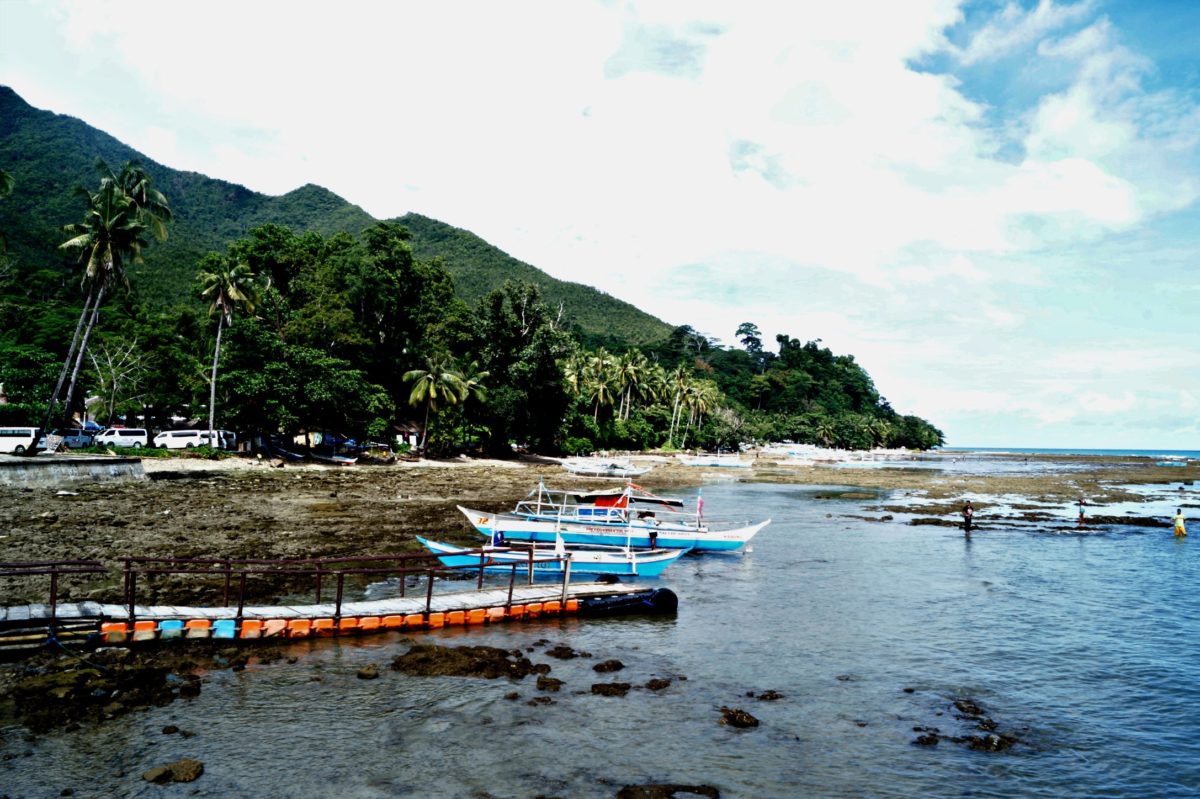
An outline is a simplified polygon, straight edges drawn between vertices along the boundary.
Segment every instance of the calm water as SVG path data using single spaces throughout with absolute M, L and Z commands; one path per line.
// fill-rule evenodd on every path
M 649 782 L 703 783 L 718 787 L 723 797 L 874 796 L 1069 797 L 1196 797 L 1200 791 L 1200 611 L 1200 536 L 1181 543 L 1161 530 L 1071 536 L 1018 532 L 981 534 L 968 544 L 954 530 L 854 521 L 861 503 L 817 499 L 813 487 L 725 484 L 705 487 L 706 508 L 756 508 L 775 519 L 744 555 L 686 557 L 658 581 L 680 594 L 680 612 L 672 619 L 555 621 L 463 630 L 427 637 L 438 642 L 527 647 L 544 638 L 595 655 L 565 662 L 531 653 L 567 683 L 550 706 L 530 706 L 535 684 L 453 678 L 411 678 L 384 669 L 378 681 L 359 681 L 356 669 L 406 651 L 397 636 L 289 647 L 300 661 L 210 674 L 199 698 L 29 743 L 9 729 L 0 745 L 0 794 L 50 798 L 69 786 L 77 796 L 218 797 L 613 797 L 623 784 Z M 1005 754 L 975 752 L 945 740 L 936 747 L 915 747 L 913 726 L 936 726 L 949 735 L 974 731 L 953 716 L 952 700 L 973 697 L 1004 730 L 1018 732 L 1022 742 Z M 206 773 L 194 784 L 159 787 L 140 781 L 142 770 L 185 756 L 204 760 Z M 636 689 L 623 699 L 592 696 L 590 684 L 618 680 L 640 686 L 653 676 L 674 678 L 663 693 Z M 762 720 L 758 729 L 736 730 L 717 724 L 722 705 L 746 709 Z M 617 675 L 596 675 L 590 665 L 613 656 L 627 664 Z M 195 732 L 189 740 L 160 733 L 167 723 Z M 784 694 L 780 701 L 761 702 L 744 694 L 769 690 Z

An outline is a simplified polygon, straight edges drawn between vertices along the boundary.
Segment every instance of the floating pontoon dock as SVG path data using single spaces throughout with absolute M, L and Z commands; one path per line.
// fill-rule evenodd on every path
M 47 641 L 120 643 L 181 638 L 246 639 L 327 637 L 400 630 L 431 630 L 450 626 L 506 622 L 569 614 L 585 616 L 673 612 L 678 600 L 668 589 L 604 582 L 571 583 L 569 567 L 561 581 L 536 583 L 531 579 L 534 561 L 513 567 L 506 585 L 484 584 L 483 568 L 493 565 L 484 555 L 476 567 L 409 567 L 404 564 L 433 557 L 429 555 L 359 557 L 352 562 L 400 562 L 389 566 L 331 568 L 331 564 L 350 562 L 343 558 L 300 561 L 234 561 L 230 560 L 123 558 L 126 602 L 120 604 L 93 602 L 57 603 L 59 581 L 69 575 L 97 575 L 109 570 L 97 561 L 63 561 L 26 564 L 0 563 L 0 577 L 51 576 L 51 602 L 0 608 L 0 650 L 19 650 L 41 645 Z M 135 599 L 139 575 L 192 574 L 225 579 L 223 605 L 206 607 L 138 604 Z M 244 600 L 247 575 L 316 577 L 315 603 L 247 605 Z M 398 597 L 344 601 L 345 577 L 353 575 L 377 577 L 384 574 L 399 575 Z M 461 585 L 463 573 L 479 572 L 474 589 L 433 591 L 435 586 Z M 425 591 L 406 597 L 407 576 L 425 576 Z M 336 583 L 336 601 L 321 602 L 321 578 Z M 528 569 L 529 583 L 517 584 L 517 574 Z

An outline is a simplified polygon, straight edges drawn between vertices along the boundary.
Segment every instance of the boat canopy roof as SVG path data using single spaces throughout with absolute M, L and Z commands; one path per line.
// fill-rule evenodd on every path
M 629 502 L 679 508 L 683 508 L 684 504 L 682 500 L 667 498 L 620 489 L 586 492 L 565 492 L 566 496 L 573 498 L 577 502 L 601 506 L 620 507 L 625 504 L 621 500 L 627 496 Z

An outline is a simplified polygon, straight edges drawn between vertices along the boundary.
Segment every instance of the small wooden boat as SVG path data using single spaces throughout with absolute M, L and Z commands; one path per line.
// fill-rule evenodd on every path
M 622 576 L 656 577 L 685 553 L 687 549 L 640 549 L 616 546 L 576 546 L 566 547 L 560 537 L 554 545 L 527 543 L 523 545 L 503 546 L 488 545 L 478 549 L 469 549 L 436 542 L 417 535 L 417 540 L 431 552 L 437 555 L 443 564 L 450 567 L 477 567 L 483 560 L 485 570 L 509 572 L 515 563 L 519 571 L 531 563 L 536 574 L 561 575 L 568 559 L 572 573 L 603 574 Z
M 614 459 L 587 458 L 562 461 L 563 468 L 570 473 L 578 476 L 625 479 L 641 476 L 649 471 L 651 467 L 636 467 L 630 461 Z
M 507 541 L 525 540 L 553 544 L 559 536 L 569 545 L 596 544 L 641 547 L 690 548 L 699 551 L 733 551 L 743 548 L 770 520 L 754 523 L 720 522 L 711 526 L 704 516 L 702 500 L 698 494 L 694 506 L 679 499 L 657 496 L 631 482 L 619 489 L 592 491 L 567 491 L 546 489 L 542 482 L 508 513 L 490 513 L 457 506 L 479 533 L 490 538 L 496 533 L 503 533 Z

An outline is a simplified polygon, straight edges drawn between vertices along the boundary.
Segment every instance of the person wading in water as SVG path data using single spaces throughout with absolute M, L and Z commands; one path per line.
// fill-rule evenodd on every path
M 974 513 L 974 509 L 970 500 L 967 500 L 962 510 L 963 521 L 963 525 L 965 533 L 965 537 L 970 538 Z

